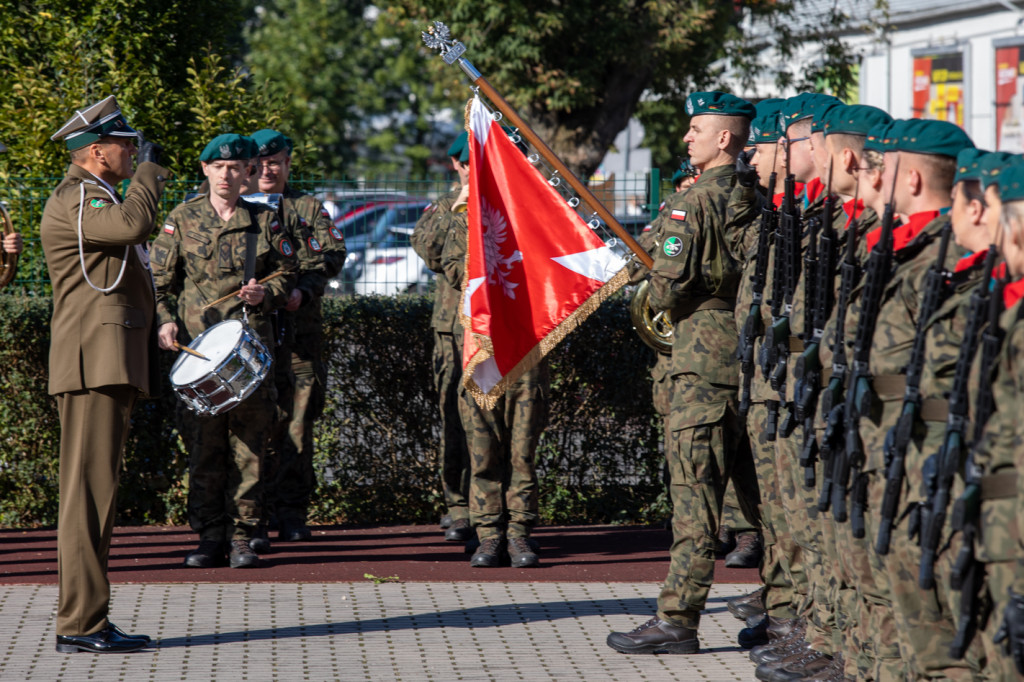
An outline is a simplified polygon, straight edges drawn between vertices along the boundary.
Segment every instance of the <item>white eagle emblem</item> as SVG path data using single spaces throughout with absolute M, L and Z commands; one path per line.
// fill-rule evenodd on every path
M 515 263 L 523 261 L 520 250 L 515 250 L 508 256 L 503 256 L 501 246 L 507 239 L 507 233 L 508 225 L 505 217 L 500 211 L 489 204 L 485 199 L 481 199 L 481 224 L 484 229 L 483 238 L 484 253 L 488 284 L 500 284 L 505 295 L 512 299 L 516 299 L 514 290 L 520 284 L 509 280 L 509 276 L 513 271 Z
M 231 150 L 229 144 L 223 144 L 219 146 L 219 151 L 222 159 L 229 159 L 231 155 Z

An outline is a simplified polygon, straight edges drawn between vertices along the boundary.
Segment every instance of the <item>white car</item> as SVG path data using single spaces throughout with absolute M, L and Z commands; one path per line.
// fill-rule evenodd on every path
M 401 293 L 425 292 L 434 274 L 414 250 L 410 244 L 410 239 L 413 231 L 413 227 L 393 227 L 384 241 L 365 250 L 363 271 L 354 284 L 355 294 L 376 294 L 389 295 Z

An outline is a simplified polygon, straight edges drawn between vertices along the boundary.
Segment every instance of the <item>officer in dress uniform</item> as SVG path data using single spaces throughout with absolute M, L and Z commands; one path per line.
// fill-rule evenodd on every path
M 158 164 L 159 147 L 145 142 L 136 169 L 131 168 L 138 135 L 126 122 L 113 95 L 74 114 L 51 139 L 64 139 L 72 164 L 46 204 L 39 230 L 53 290 L 52 341 L 50 350 L 49 392 L 55 396 L 61 425 L 59 489 L 57 651 L 108 653 L 131 651 L 146 646 L 150 639 L 144 635 L 127 635 L 108 620 L 110 590 L 107 569 L 120 467 L 132 409 L 139 395 L 155 393 L 159 384 L 153 340 L 154 298 L 145 245 L 156 219 L 159 201 L 170 172 Z M 123 198 L 114 185 L 131 177 L 132 182 Z
M 151 252 L 156 289 L 159 345 L 166 350 L 173 350 L 178 342 L 185 346 L 205 330 L 224 320 L 248 318 L 249 324 L 271 353 L 274 345 L 269 313 L 287 305 L 289 293 L 295 288 L 298 265 L 294 245 L 276 212 L 264 205 L 238 199 L 258 149 L 250 137 L 226 133 L 211 140 L 200 156 L 203 172 L 210 181 L 210 192 L 180 204 L 168 215 Z M 257 567 L 259 559 L 248 544 L 257 530 L 263 501 L 261 467 L 276 416 L 276 391 L 273 381 L 265 381 L 235 408 L 214 416 L 202 416 L 180 408 L 181 432 L 189 451 L 189 522 L 200 537 L 199 546 L 185 558 L 186 566 L 204 568 L 220 564 L 228 551 L 231 568 Z M 205 306 L 237 290 L 237 296 L 211 307 Z M 283 274 L 260 284 L 258 280 L 279 272 Z M 247 260 L 254 261 L 253 273 L 246 273 Z

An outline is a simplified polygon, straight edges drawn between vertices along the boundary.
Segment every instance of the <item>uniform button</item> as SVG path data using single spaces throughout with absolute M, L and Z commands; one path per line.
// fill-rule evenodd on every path
M 125 320 L 124 324 L 126 327 L 130 327 L 131 325 L 131 324 L 130 320 Z

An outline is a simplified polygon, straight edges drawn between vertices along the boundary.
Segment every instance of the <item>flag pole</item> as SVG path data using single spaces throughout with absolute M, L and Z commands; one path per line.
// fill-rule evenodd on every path
M 424 42 L 428 48 L 438 51 L 443 60 L 449 65 L 457 63 L 469 78 L 508 120 L 555 170 L 563 177 L 582 200 L 601 217 L 614 234 L 628 247 L 646 268 L 653 267 L 653 259 L 621 225 L 611 213 L 569 169 L 537 134 L 533 131 L 469 60 L 462 56 L 467 49 L 461 42 L 452 40 L 447 25 L 436 20 L 429 29 L 421 34 Z

